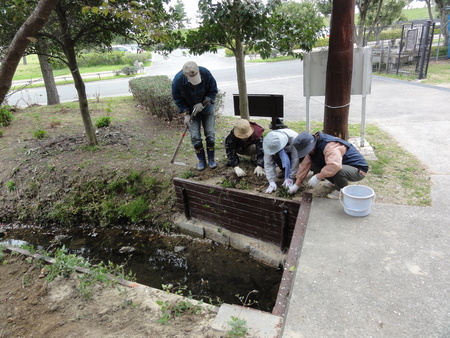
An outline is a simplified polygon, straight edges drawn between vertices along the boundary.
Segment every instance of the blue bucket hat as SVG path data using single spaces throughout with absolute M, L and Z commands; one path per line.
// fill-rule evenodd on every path
M 264 137 L 263 144 L 263 149 L 265 154 L 272 155 L 276 154 L 286 146 L 288 142 L 288 138 L 287 134 L 279 130 L 275 130 L 270 132 Z

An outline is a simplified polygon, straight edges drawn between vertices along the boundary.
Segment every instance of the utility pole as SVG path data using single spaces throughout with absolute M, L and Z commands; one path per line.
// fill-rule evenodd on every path
M 330 27 L 330 32 L 328 58 L 326 76 L 325 102 L 324 115 L 324 133 L 326 133 L 340 138 L 346 140 L 348 139 L 348 119 L 351 95 L 351 87 L 353 63 L 354 25 L 355 0 L 333 0 Z

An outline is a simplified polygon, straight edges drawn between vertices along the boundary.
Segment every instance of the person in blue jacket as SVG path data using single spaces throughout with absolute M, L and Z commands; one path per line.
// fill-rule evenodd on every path
M 301 132 L 294 141 L 294 146 L 297 150 L 299 158 L 303 158 L 297 171 L 295 183 L 289 187 L 289 193 L 292 194 L 296 192 L 303 179 L 307 177 L 309 171 L 313 171 L 313 175 L 308 182 L 308 186 L 313 188 L 318 185 L 320 181 L 327 180 L 332 187 L 334 184 L 334 191 L 330 193 L 327 197 L 333 199 L 339 198 L 339 192 L 343 187 L 347 186 L 349 181 L 354 182 L 364 179 L 369 169 L 368 165 L 364 158 L 352 144 L 334 136 L 319 132 L 313 135 L 306 132 Z
M 196 169 L 200 171 L 206 169 L 206 156 L 201 134 L 201 127 L 203 126 L 209 168 L 214 169 L 218 166 L 215 160 L 215 124 L 214 103 L 218 90 L 216 81 L 210 71 L 204 67 L 199 67 L 194 61 L 188 61 L 183 65 L 182 70 L 177 73 L 172 82 L 172 95 L 175 103 L 179 109 L 179 113 L 183 115 L 185 124 L 189 129 L 192 144 L 195 150 L 199 162 Z

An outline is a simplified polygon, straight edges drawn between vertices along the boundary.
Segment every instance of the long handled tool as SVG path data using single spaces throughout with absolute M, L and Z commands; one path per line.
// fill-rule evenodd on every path
M 177 155 L 182 143 L 185 136 L 189 128 L 189 126 L 186 126 L 183 133 L 182 132 L 181 138 L 179 142 L 171 159 L 170 163 L 176 164 L 179 165 L 186 165 L 185 163 L 181 162 L 174 162 L 176 155 Z M 192 119 L 195 114 L 196 109 L 194 108 L 191 115 L 190 122 L 192 122 Z

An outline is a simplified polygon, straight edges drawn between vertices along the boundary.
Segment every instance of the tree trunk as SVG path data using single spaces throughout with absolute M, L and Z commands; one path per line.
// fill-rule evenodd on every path
M 69 68 L 71 70 L 72 76 L 74 80 L 74 84 L 77 91 L 80 110 L 89 146 L 99 145 L 95 134 L 95 130 L 93 126 L 88 106 L 88 101 L 84 83 L 78 68 L 74 46 L 71 40 L 67 39 L 65 42 L 65 51 L 68 62 Z
M 53 69 L 48 61 L 48 57 L 44 55 L 38 54 L 38 58 L 39 60 L 40 66 L 44 81 L 47 97 L 47 105 L 59 104 L 60 100 L 57 89 L 53 73 Z
M 429 17 L 430 21 L 433 21 L 433 15 L 432 11 L 431 0 L 425 0 L 427 7 Z
M 34 11 L 22 25 L 16 34 L 7 51 L 0 67 L 0 103 L 3 102 L 12 84 L 12 80 L 20 60 L 29 44 L 45 24 L 54 8 L 60 0 L 40 0 L 37 5 Z
M 249 114 L 248 97 L 246 80 L 245 65 L 245 50 L 242 41 L 236 41 L 236 51 L 235 55 L 237 76 L 238 87 L 239 101 L 239 105 L 240 115 L 242 119 L 249 119 Z
M 75 87 L 77 91 L 80 110 L 89 146 L 95 146 L 99 144 L 96 137 L 89 110 L 87 96 L 84 82 L 79 71 L 76 57 L 75 46 L 75 41 L 72 40 L 68 23 L 69 21 L 64 10 L 58 6 L 56 9 L 60 24 L 63 38 L 63 48 L 74 82 Z
M 342 139 L 348 140 L 348 117 L 351 95 L 351 86 L 353 62 L 354 11 L 355 7 L 355 0 L 350 1 L 344 0 L 334 0 L 331 19 L 331 29 L 329 43 L 329 47 L 326 78 L 324 121 L 324 132 Z

